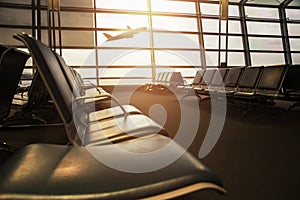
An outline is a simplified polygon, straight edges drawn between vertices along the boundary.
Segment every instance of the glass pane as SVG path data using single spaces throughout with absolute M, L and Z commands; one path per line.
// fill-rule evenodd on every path
M 93 8 L 93 0 L 83 0 L 85 1 L 79 0 L 64 0 L 59 2 L 61 2 L 61 4 L 62 8 L 63 6 L 76 7 L 92 8 Z
M 156 65 L 175 66 L 201 66 L 200 53 L 200 51 L 173 51 L 161 50 L 157 50 L 156 49 L 155 54 Z
M 251 53 L 252 65 L 268 65 L 277 64 L 281 64 L 285 63 L 284 56 L 282 53 Z
M 208 15 L 219 15 L 219 4 L 214 4 L 204 3 L 200 3 L 201 13 L 201 14 Z
M 23 43 L 21 43 L 21 42 L 17 40 L 12 37 L 15 33 L 24 32 L 28 34 L 32 34 L 32 30 L 30 29 L 20 29 L 4 28 L 0 28 L 1 35 L 0 39 L 0 43 L 8 45 L 23 45 Z
M 244 53 L 242 52 L 228 52 L 228 64 L 226 65 L 231 66 L 245 66 Z
M 94 25 L 93 13 L 72 12 L 61 12 L 61 26 L 64 27 L 85 27 L 92 28 Z
M 242 37 L 230 36 L 228 38 L 228 49 L 235 50 L 239 49 L 240 50 L 244 49 L 243 48 L 243 44 Z M 222 43 L 223 44 L 225 45 L 226 42 L 225 41 L 226 40 L 225 36 L 221 38 L 224 40 Z
M 96 76 L 96 68 L 75 68 L 76 71 L 80 74 L 82 78 L 86 79 L 87 78 L 89 79 L 94 78 L 95 80 Z
M 229 23 L 229 33 L 241 33 L 241 26 L 239 21 L 235 21 L 231 20 L 227 23 Z M 222 30 L 223 33 L 227 32 L 223 29 L 225 29 L 225 25 Z
M 133 67 L 138 66 L 146 66 L 151 65 L 151 61 L 150 52 L 149 50 L 135 50 L 121 49 L 117 50 L 107 49 L 102 49 L 98 51 L 99 65 L 102 66 L 124 66 L 129 65 Z
M 20 4 L 28 4 L 26 5 L 30 4 L 31 6 L 31 0 L 1 0 L 1 2 L 5 3 Z
M 206 52 L 206 65 L 209 66 L 218 66 L 218 52 L 216 51 L 208 51 L 210 52 Z
M 258 34 L 265 35 L 281 35 L 280 23 L 276 23 L 258 22 L 253 22 L 249 21 L 248 20 L 247 25 L 248 34 L 255 34 L 260 35 Z
M 99 8 L 115 9 L 132 10 L 137 10 L 146 11 L 147 9 L 147 0 L 97 0 L 96 3 L 96 7 Z
M 31 26 L 32 24 L 32 14 L 31 10 L 25 10 L 6 8 L 1 8 L 0 6 L 0 24 L 11 25 L 24 25 Z
M 62 33 L 62 45 L 65 46 L 71 46 L 88 47 L 94 47 L 94 32 L 90 31 L 71 31 L 63 30 Z M 69 36 L 71 35 L 72 37 Z
M 218 17 L 219 13 L 219 4 L 200 3 L 201 13 L 205 15 L 217 15 Z M 238 7 L 239 6 L 229 5 L 228 10 L 228 15 L 231 16 L 239 16 L 239 12 Z
M 239 11 L 238 6 L 233 5 L 229 5 L 229 14 L 228 12 L 229 16 L 234 16 L 239 17 Z
M 160 68 L 156 68 L 156 73 L 165 72 L 180 72 L 183 78 L 184 77 L 191 77 L 195 76 L 197 69 L 193 67 L 189 68 L 179 68 L 163 67 L 158 67 Z
M 95 50 L 93 49 L 63 49 L 63 57 L 68 65 L 73 66 L 96 66 L 96 61 Z
M 194 49 L 198 49 L 200 48 L 198 40 L 198 35 L 187 34 L 173 33 L 161 33 L 155 32 L 154 35 L 154 47 L 159 48 L 181 48 Z
M 219 36 L 211 35 L 204 35 L 204 44 L 206 49 L 218 49 L 219 47 Z M 243 47 L 242 38 L 240 37 L 233 36 L 229 36 L 228 39 L 228 49 L 236 50 L 237 49 L 243 49 Z M 224 49 L 226 48 L 226 38 L 227 37 L 223 36 L 221 38 L 221 48 Z
M 116 28 L 120 29 L 122 28 L 126 29 L 128 25 L 129 26 L 132 28 L 143 27 L 148 27 L 148 16 L 144 15 L 139 15 L 119 14 L 111 14 L 101 13 L 97 13 L 97 27 L 100 28 Z
M 107 86 L 112 85 L 144 85 L 153 81 L 150 79 L 120 79 L 122 80 L 116 79 L 101 79 L 99 80 L 100 84 L 98 84 L 102 86 L 109 85 Z
M 219 20 L 215 19 L 202 19 L 202 24 L 203 32 L 211 32 L 218 33 L 219 31 Z
M 99 68 L 99 75 L 100 79 L 102 77 L 108 78 L 106 77 L 113 78 L 121 78 L 140 77 L 151 77 L 152 71 L 152 70 L 150 67 L 146 68 L 141 68 L 135 67 L 137 68 L 114 68 L 116 69 L 110 68 Z
M 166 30 L 179 31 L 197 31 L 197 22 L 196 18 L 191 18 L 175 17 L 157 16 L 153 16 L 152 20 L 153 22 L 153 28 L 156 29 Z
M 202 19 L 202 22 L 203 32 L 209 32 L 218 33 L 219 31 L 219 20 L 217 19 Z M 235 21 L 231 20 L 229 21 L 228 22 L 228 32 L 231 33 L 241 33 L 240 21 Z M 221 29 L 223 33 L 226 33 L 226 22 L 223 20 L 222 19 Z
M 94 32 L 92 31 L 84 31 L 66 30 L 62 30 L 61 34 L 62 40 L 62 46 L 75 47 L 88 47 L 93 48 L 94 46 Z M 46 44 L 48 45 L 48 30 L 42 30 L 42 36 L 41 41 Z M 59 33 L 60 32 L 56 31 L 56 42 L 57 48 L 59 45 Z M 69 36 L 71 35 L 72 37 Z
M 85 1 L 79 0 L 64 0 L 60 1 L 60 3 L 61 7 L 79 7 L 83 8 L 81 7 L 88 8 L 93 8 L 93 0 L 83 0 Z M 41 0 L 41 5 L 46 6 L 47 4 L 47 0 Z
M 203 35 L 204 41 L 205 49 L 218 49 L 219 42 L 219 38 L 218 36 L 210 35 Z
M 249 37 L 249 41 L 250 49 L 253 50 L 276 50 L 281 51 L 283 50 L 282 39 L 280 38 L 265 38 Z
M 184 77 L 191 77 L 195 76 L 196 72 L 197 69 L 193 67 L 191 68 L 174 68 L 175 73 L 176 72 L 180 72 L 183 78 Z
M 290 39 L 290 47 L 292 51 L 300 51 L 300 39 Z
M 289 20 L 300 20 L 300 14 L 299 9 L 286 9 L 286 15 Z
M 161 0 L 152 0 L 151 3 L 151 7 L 152 11 L 164 12 L 183 13 L 196 13 L 195 7 L 195 3 L 193 2 L 181 2 L 177 1 Z
M 290 36 L 299 36 L 300 26 L 300 24 L 294 24 L 288 23 L 288 32 Z
M 292 53 L 292 58 L 293 64 L 300 64 L 300 53 Z
M 246 6 L 245 9 L 245 13 L 247 17 L 254 18 L 264 18 L 275 19 L 279 19 L 279 14 L 278 9 L 274 8 L 270 8 L 256 7 L 250 7 Z

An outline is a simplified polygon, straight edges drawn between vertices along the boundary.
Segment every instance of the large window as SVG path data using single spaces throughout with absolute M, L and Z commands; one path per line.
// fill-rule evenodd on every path
M 218 2 L 212 2 L 200 3 L 201 10 L 202 16 L 203 36 L 204 40 L 204 46 L 207 52 L 206 55 L 207 67 L 212 67 L 219 66 L 219 62 L 227 62 L 227 66 L 244 66 L 245 64 L 243 53 L 243 48 L 239 13 L 237 5 L 229 5 L 228 21 L 224 20 L 219 21 L 219 6 Z M 228 28 L 228 37 L 225 36 Z
M 267 7 L 262 7 L 246 6 L 245 11 L 247 23 L 247 30 L 251 59 L 251 64 L 254 65 L 280 64 L 285 62 L 284 57 L 284 52 L 281 34 L 281 29 L 279 17 L 279 12 L 277 8 Z
M 300 13 L 298 7 L 292 7 L 292 3 L 286 7 L 286 22 L 289 45 L 284 43 L 282 23 L 286 23 L 280 18 L 279 8 L 280 2 L 271 6 L 267 3 L 259 4 L 255 1 L 248 1 L 243 5 L 245 17 L 241 12 L 239 0 L 229 1 L 228 21 L 223 19 L 220 25 L 219 14 L 219 0 L 83 0 L 61 0 L 62 54 L 67 63 L 81 73 L 82 77 L 100 85 L 119 84 L 121 79 L 121 84 L 141 84 L 151 82 L 157 72 L 166 71 L 180 71 L 185 78 L 193 78 L 196 68 L 203 67 L 217 67 L 222 62 L 226 62 L 229 67 L 244 66 L 250 61 L 252 65 L 259 65 L 278 64 L 286 62 L 285 55 L 289 53 L 294 65 L 300 63 Z M 13 34 L 19 32 L 25 32 L 32 34 L 48 45 L 48 38 L 46 0 L 0 0 L 0 19 L 1 43 L 22 46 L 19 42 L 11 38 Z M 141 28 L 137 32 L 122 39 L 108 41 L 107 35 L 116 36 L 135 28 Z M 242 23 L 245 18 L 246 24 Z

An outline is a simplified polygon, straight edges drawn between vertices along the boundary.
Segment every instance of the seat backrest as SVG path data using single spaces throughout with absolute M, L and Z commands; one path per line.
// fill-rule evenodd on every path
M 170 84 L 173 86 L 183 85 L 184 83 L 183 77 L 182 76 L 180 72 L 172 72 L 171 75 L 170 80 Z
M 26 53 L 22 51 L 20 51 L 12 47 L 10 47 L 3 52 L 0 61 L 0 106 L 0 121 L 2 121 L 9 114 L 12 102 L 13 99 L 24 68 L 27 60 L 29 58 L 29 54 Z
M 201 81 L 199 85 L 199 89 L 201 90 L 205 90 L 211 87 L 211 82 L 217 69 L 218 68 L 212 68 L 210 69 L 206 69 Z
M 234 88 L 238 86 L 236 85 L 238 85 L 241 74 L 243 73 L 244 67 L 236 67 L 232 68 L 229 68 L 229 69 L 226 76 L 224 84 L 225 82 L 225 87 Z
M 224 84 L 224 80 L 225 80 L 228 69 L 226 68 L 220 68 L 217 70 L 216 71 L 213 77 L 211 82 L 211 86 L 222 86 L 220 85 Z
M 39 73 L 37 72 L 36 72 L 33 77 L 32 82 L 29 89 L 28 94 L 28 100 L 25 106 L 22 110 L 23 111 L 29 111 L 33 109 L 36 106 L 44 104 L 47 104 L 48 102 L 51 98 L 49 93 Z
M 10 48 L 11 47 L 7 46 L 0 44 L 0 59 L 2 55 L 6 50 Z
M 300 65 L 291 65 L 293 66 L 289 66 L 286 76 L 284 80 L 283 87 L 286 92 L 291 92 L 298 91 L 299 93 L 300 89 Z
M 256 87 L 261 74 L 261 72 L 263 68 L 263 66 L 256 66 L 254 67 L 246 67 L 244 70 L 243 74 L 241 76 L 240 80 L 238 84 L 238 90 L 243 89 L 255 89 Z
M 24 33 L 14 35 L 13 37 L 21 41 L 22 41 L 29 50 L 32 56 L 38 71 L 40 74 L 58 110 L 62 120 L 64 123 L 69 141 L 74 144 L 74 139 L 77 135 L 76 127 L 75 127 L 73 119 L 73 106 L 74 99 L 73 92 L 70 87 L 65 75 L 56 57 L 54 52 L 48 47 L 39 41 L 28 35 Z M 83 112 L 79 112 L 76 114 L 86 114 Z
M 205 75 L 205 70 L 203 69 L 199 70 L 197 70 L 196 74 L 192 83 L 192 85 L 198 86 L 202 80 L 204 73 Z
M 214 74 L 216 71 L 215 67 L 214 69 L 206 69 L 206 70 L 200 83 L 200 87 L 204 86 L 208 86 L 210 85 L 213 78 Z
M 164 74 L 163 80 L 157 83 L 159 83 L 163 85 L 170 86 L 174 86 L 183 85 L 183 81 L 184 82 L 180 72 L 163 72 Z
M 168 85 L 170 85 L 171 82 L 172 72 L 164 72 L 166 73 L 165 78 L 163 82 L 163 84 Z
M 160 83 L 166 82 L 165 81 L 166 79 L 168 74 L 166 73 L 168 72 L 162 72 L 161 78 L 159 82 Z
M 81 86 L 83 83 L 83 81 L 79 75 L 76 75 L 74 70 L 70 67 L 69 67 L 61 56 L 56 53 L 55 54 L 55 55 L 58 61 L 62 71 L 64 75 L 65 76 L 69 86 L 72 91 L 75 98 L 80 96 L 84 95 L 84 91 L 82 90 Z
M 273 91 L 275 92 L 274 95 L 279 92 L 282 86 L 285 75 L 287 71 L 288 67 L 287 65 L 276 65 L 272 66 L 265 66 L 263 69 L 259 82 L 257 86 L 257 89 L 259 93 L 264 94 L 264 91 Z
M 155 83 L 159 83 L 160 82 L 162 77 L 162 73 L 160 72 L 161 73 L 157 73 L 157 75 L 155 79 Z

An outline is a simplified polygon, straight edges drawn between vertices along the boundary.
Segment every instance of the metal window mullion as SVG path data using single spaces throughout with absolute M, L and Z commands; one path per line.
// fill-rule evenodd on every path
M 156 78 L 156 66 L 155 68 L 156 63 L 155 58 L 154 45 L 154 41 L 153 26 L 152 15 L 152 11 L 151 0 L 147 0 L 148 12 L 148 17 L 150 32 L 150 51 L 151 61 L 152 77 L 153 82 Z
M 37 0 L 37 6 L 36 4 L 37 8 L 37 39 L 41 41 L 42 36 L 41 29 L 41 4 L 40 0 Z
M 202 19 L 201 12 L 200 1 L 198 0 L 195 2 L 196 10 L 197 19 L 198 35 L 198 39 L 200 47 L 200 54 L 201 64 L 204 69 L 206 69 L 207 65 L 206 64 L 205 49 L 203 33 Z
M 292 59 L 290 47 L 289 37 L 287 23 L 286 13 L 285 9 L 287 5 L 291 2 L 293 1 L 291 0 L 285 0 L 285 1 L 281 3 L 278 9 L 280 20 L 280 24 L 282 39 L 283 46 L 284 52 L 285 62 L 287 65 L 291 65 L 292 63 Z
M 98 49 L 98 45 L 97 28 L 97 15 L 96 0 L 94 0 L 93 12 L 94 18 L 94 26 L 95 42 L 94 40 L 95 44 L 94 47 L 95 51 L 96 73 L 96 85 L 98 86 L 100 85 L 99 68 L 99 62 Z
M 35 0 L 33 0 L 31 1 L 32 11 L 32 35 L 35 39 L 36 37 L 36 29 L 35 31 L 36 23 L 36 9 Z
M 238 6 L 239 8 L 240 22 L 241 24 L 242 38 L 244 49 L 245 65 L 247 66 L 251 66 L 251 60 L 250 53 L 249 42 L 247 28 L 245 12 L 245 7 L 244 7 L 247 0 L 241 0 Z

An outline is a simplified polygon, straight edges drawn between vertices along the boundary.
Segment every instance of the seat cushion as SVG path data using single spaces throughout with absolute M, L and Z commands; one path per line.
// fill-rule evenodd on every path
M 211 183 L 219 186 L 223 185 L 218 178 L 205 166 L 198 160 L 193 157 L 188 153 L 184 153 L 180 158 L 164 168 L 149 172 L 139 173 L 122 172 L 105 165 L 96 159 L 90 152 L 98 153 L 107 158 L 120 160 L 125 166 L 129 162 L 126 158 L 117 156 L 114 149 L 115 145 L 91 146 L 88 150 L 84 147 L 67 146 L 44 144 L 33 144 L 22 149 L 15 153 L 10 159 L 0 166 L 0 199 L 4 198 L 13 199 L 39 199 L 43 198 L 48 199 L 86 199 L 90 198 L 105 199 L 138 199 L 172 191 L 196 183 Z M 124 150 L 136 153 L 144 153 L 156 151 L 171 141 L 169 138 L 159 135 L 118 144 L 118 147 Z M 162 155 L 157 159 L 166 159 L 173 152 L 178 152 L 185 151 L 178 145 L 172 142 L 171 146 L 172 152 Z M 149 165 L 153 164 L 153 160 L 141 160 L 137 162 Z M 139 165 L 134 165 L 138 171 Z
M 90 113 L 90 118 L 94 118 L 96 120 L 101 120 L 115 117 L 124 116 L 124 112 L 122 110 L 118 105 L 117 107 L 113 107 L 97 111 L 93 112 Z M 141 114 L 142 112 L 135 107 L 131 105 L 123 105 L 123 107 L 128 114 Z
M 104 120 L 97 121 L 98 118 L 96 113 L 90 115 L 90 121 L 88 130 L 84 136 L 79 136 L 84 140 L 83 144 L 87 145 L 92 144 L 104 144 L 112 142 L 117 142 L 130 139 L 137 137 L 142 137 L 157 134 L 167 135 L 162 126 L 161 126 L 148 117 L 144 115 L 140 114 L 130 115 L 126 117 L 120 117 L 112 118 Z

